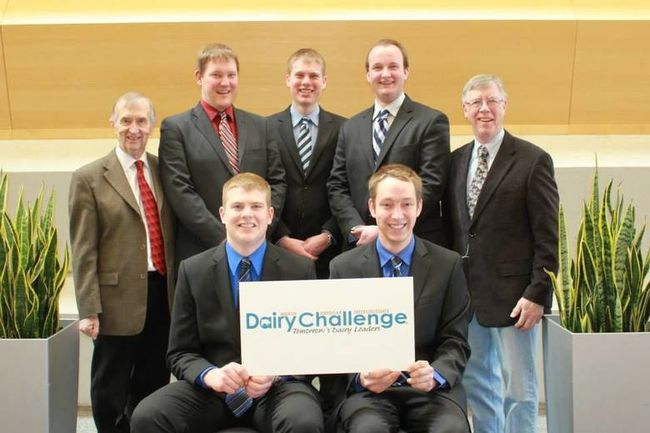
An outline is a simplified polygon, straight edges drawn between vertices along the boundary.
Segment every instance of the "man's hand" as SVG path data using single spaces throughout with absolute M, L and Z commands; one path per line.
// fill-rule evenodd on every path
M 426 361 L 422 360 L 419 360 L 409 366 L 408 371 L 410 377 L 406 382 L 413 388 L 426 392 L 431 391 L 436 385 L 433 377 L 434 373 L 433 367 Z
M 95 341 L 99 333 L 99 320 L 97 315 L 92 315 L 82 319 L 79 323 L 79 331 L 90 337 Z
M 277 241 L 277 245 L 281 247 L 298 255 L 306 257 L 314 262 L 318 257 L 311 254 L 305 249 L 305 242 L 301 240 L 289 237 L 290 236 L 284 236 L 279 240 Z
M 272 385 L 275 377 L 273 376 L 250 376 L 247 384 L 245 388 L 246 394 L 253 398 L 257 398 L 261 397 L 266 394 Z
M 535 325 L 540 322 L 544 312 L 544 306 L 523 298 L 520 298 L 510 315 L 511 318 L 520 317 L 514 326 L 523 331 L 529 330 Z
M 220 368 L 216 368 L 211 370 L 205 375 L 204 380 L 205 385 L 215 391 L 230 394 L 242 387 L 246 387 L 249 380 L 249 376 L 245 368 L 239 364 L 234 362 L 232 362 Z
M 317 235 L 312 236 L 304 240 L 304 249 L 310 254 L 316 257 L 320 256 L 320 254 L 328 248 L 330 244 L 330 242 L 328 234 L 323 232 Z
M 376 225 L 359 225 L 352 228 L 351 233 L 357 240 L 357 246 L 360 246 L 369 243 L 373 241 L 377 238 L 378 234 L 378 229 Z
M 360 373 L 359 378 L 360 384 L 365 388 L 374 393 L 381 393 L 393 384 L 400 375 L 401 371 L 394 371 L 387 369 L 381 369 L 368 372 Z

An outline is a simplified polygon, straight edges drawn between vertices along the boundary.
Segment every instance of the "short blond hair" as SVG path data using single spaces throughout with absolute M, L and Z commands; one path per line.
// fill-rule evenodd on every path
M 371 176 L 368 182 L 369 196 L 372 200 L 376 199 L 378 184 L 388 178 L 394 178 L 398 180 L 411 183 L 414 186 L 417 200 L 422 200 L 423 194 L 422 180 L 416 172 L 410 168 L 401 164 L 389 164 L 381 167 Z
M 222 191 L 222 205 L 225 206 L 227 193 L 231 190 L 237 188 L 241 188 L 245 191 L 259 191 L 265 193 L 267 206 L 271 206 L 271 188 L 268 182 L 264 178 L 254 173 L 248 172 L 244 172 L 236 175 L 229 179 L 224 185 Z
M 292 68 L 294 63 L 299 60 L 305 60 L 314 62 L 318 63 L 321 67 L 323 77 L 326 73 L 326 64 L 324 59 L 321 54 L 317 51 L 311 48 L 301 48 L 292 54 L 289 58 L 287 62 L 287 73 L 291 75 Z
M 239 60 L 233 49 L 226 45 L 221 43 L 211 43 L 206 45 L 199 51 L 197 59 L 197 68 L 201 75 L 202 75 L 205 70 L 207 63 L 216 59 L 221 60 L 233 60 L 236 65 L 237 72 L 239 72 Z

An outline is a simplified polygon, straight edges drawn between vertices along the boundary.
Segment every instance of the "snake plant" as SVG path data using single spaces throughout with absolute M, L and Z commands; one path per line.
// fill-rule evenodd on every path
M 634 332 L 645 331 L 650 314 L 650 282 L 648 278 L 650 267 L 650 250 L 643 254 L 642 245 L 645 225 L 637 232 L 635 225 L 635 208 L 632 203 L 625 206 L 623 197 L 618 190 L 612 205 L 612 181 L 608 182 L 601 199 L 599 188 L 598 168 L 593 177 L 593 189 L 589 201 L 583 203 L 581 223 L 577 235 L 575 258 L 570 259 L 564 210 L 561 205 L 559 212 L 559 269 L 557 275 L 549 271 L 560 313 L 561 323 L 569 331 L 577 333 L 600 332 Z
M 8 175 L 0 173 L 0 338 L 47 338 L 58 330 L 58 301 L 69 266 L 69 253 L 66 245 L 62 260 L 59 258 L 57 229 L 54 225 L 54 192 L 50 194 L 48 201 L 44 202 L 45 191 L 42 186 L 33 206 L 24 203 L 22 189 L 20 193 L 14 216 L 10 215 L 7 209 Z

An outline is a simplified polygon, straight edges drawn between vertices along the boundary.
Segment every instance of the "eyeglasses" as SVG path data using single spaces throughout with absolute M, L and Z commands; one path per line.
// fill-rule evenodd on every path
M 490 109 L 496 108 L 498 106 L 504 101 L 504 99 L 494 98 L 489 98 L 485 100 L 483 99 L 477 99 L 470 101 L 464 103 L 473 110 L 477 110 L 481 108 L 484 102 L 485 102 Z

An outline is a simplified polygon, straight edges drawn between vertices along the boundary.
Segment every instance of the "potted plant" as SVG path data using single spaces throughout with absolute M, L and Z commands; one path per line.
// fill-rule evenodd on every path
M 14 217 L 7 210 L 8 175 L 0 173 L 0 354 L 0 388 L 4 390 L 0 399 L 0 416 L 3 432 L 74 432 L 76 427 L 78 365 L 78 330 L 74 323 L 61 330 L 58 318 L 59 297 L 69 268 L 69 255 L 67 245 L 61 259 L 58 249 L 58 234 L 54 222 L 54 193 L 44 202 L 44 187 L 40 191 L 33 205 L 24 202 L 21 190 Z
M 549 271 L 560 315 L 546 316 L 543 325 L 544 358 L 547 422 L 549 433 L 593 432 L 647 432 L 650 424 L 650 376 L 646 373 L 650 360 L 650 333 L 646 332 L 650 311 L 650 251 L 643 253 L 642 244 L 645 226 L 638 231 L 635 226 L 635 207 L 631 204 L 625 205 L 623 197 L 618 191 L 612 205 L 612 180 L 606 187 L 600 198 L 598 171 L 596 167 L 591 198 L 583 205 L 581 222 L 577 235 L 575 258 L 570 259 L 564 213 L 561 206 L 559 212 L 559 270 L 557 275 Z

